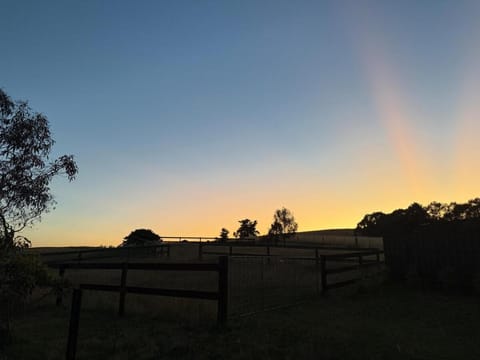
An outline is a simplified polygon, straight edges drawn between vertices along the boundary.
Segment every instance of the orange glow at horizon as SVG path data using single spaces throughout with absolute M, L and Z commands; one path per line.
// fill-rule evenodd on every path
M 308 160 L 272 153 L 242 168 L 221 166 L 211 174 L 201 172 L 192 177 L 179 173 L 164 174 L 159 161 L 158 168 L 149 163 L 130 172 L 136 174 L 142 171 L 142 177 L 123 179 L 89 198 L 59 201 L 59 209 L 65 204 L 77 202 L 79 207 L 46 215 L 44 221 L 28 234 L 34 246 L 99 245 L 118 245 L 127 234 L 137 228 L 149 228 L 161 236 L 190 237 L 217 237 L 222 227 L 228 228 L 231 237 L 238 226 L 238 221 L 245 218 L 258 221 L 258 229 L 262 235 L 268 231 L 274 211 L 284 206 L 293 212 L 301 231 L 335 228 L 354 228 L 364 215 L 376 211 L 389 212 L 416 202 L 426 205 L 431 201 L 450 202 L 465 202 L 479 195 L 480 169 L 476 166 L 480 161 L 480 143 L 477 139 L 480 129 L 480 49 L 473 46 L 463 86 L 459 95 L 457 113 L 453 120 L 456 130 L 444 144 L 429 143 L 421 130 L 420 118 L 409 97 L 407 84 L 388 46 L 389 42 L 374 25 L 379 16 L 369 16 L 368 9 L 353 6 L 354 20 L 348 24 L 369 90 L 369 95 L 375 111 L 379 130 L 369 135 L 361 129 L 344 127 L 333 141 L 339 147 L 332 150 L 323 144 L 311 150 L 320 160 L 308 153 L 303 154 Z M 93 209 L 91 213 L 79 218 L 74 215 L 83 208 Z M 312 116 L 326 116 L 320 106 Z

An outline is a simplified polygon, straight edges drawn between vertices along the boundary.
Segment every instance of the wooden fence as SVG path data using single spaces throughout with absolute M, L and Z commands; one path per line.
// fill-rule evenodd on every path
M 229 314 L 232 318 L 245 316 L 290 306 L 309 301 L 321 295 L 326 295 L 335 289 L 346 287 L 359 281 L 373 279 L 384 269 L 382 251 L 362 252 L 354 252 L 339 254 L 322 254 L 318 249 L 313 257 L 286 257 L 274 255 L 268 256 L 239 256 L 235 255 L 230 257 Z
M 384 261 L 380 258 L 384 251 L 378 250 L 373 251 L 361 251 L 344 254 L 339 254 L 321 255 L 316 257 L 317 267 L 320 263 L 321 285 L 321 293 L 326 294 L 328 290 L 347 286 L 355 283 L 363 279 L 360 277 L 355 277 L 345 280 L 333 282 L 328 281 L 328 275 L 338 274 L 352 272 L 352 271 L 365 269 L 374 266 L 380 269 Z M 367 256 L 375 256 L 375 260 L 366 260 Z M 337 265 L 341 265 L 329 268 L 328 263 Z
M 180 263 L 73 263 L 55 264 L 51 266 L 59 269 L 59 274 L 64 277 L 66 269 L 83 269 L 96 270 L 100 269 L 121 270 L 121 279 L 118 285 L 81 284 L 73 290 L 71 313 L 67 349 L 66 359 L 69 360 L 75 359 L 82 294 L 83 291 L 96 291 L 119 292 L 118 316 L 123 316 L 125 312 L 125 298 L 127 293 L 162 296 L 212 300 L 217 301 L 217 322 L 219 326 L 223 326 L 227 323 L 228 305 L 228 257 L 220 257 L 218 263 L 209 264 L 201 263 L 192 264 Z M 200 291 L 177 289 L 151 288 L 126 286 L 127 280 L 128 270 L 171 271 L 209 271 L 218 273 L 218 288 L 216 292 L 208 291 Z M 60 293 L 57 298 L 57 305 L 62 303 L 62 294 Z
M 198 243 L 198 259 L 202 260 L 204 255 L 218 255 L 241 256 L 257 256 L 261 257 L 268 256 L 283 256 L 279 254 L 274 254 L 275 251 L 286 249 L 297 250 L 307 250 L 312 252 L 312 259 L 315 252 L 315 257 L 318 257 L 318 253 L 323 250 L 332 251 L 337 250 L 339 251 L 350 252 L 354 251 L 359 252 L 376 252 L 381 250 L 374 248 L 352 248 L 341 246 L 315 246 L 317 247 L 310 246 L 288 245 L 284 246 L 252 243 L 244 243 L 240 242 L 235 244 L 227 243 Z M 254 248 L 259 250 L 255 253 L 241 251 L 246 248 Z M 216 250 L 211 250 L 212 248 Z M 224 248 L 220 250 L 219 248 Z
M 60 277 L 64 277 L 66 272 L 70 269 L 99 270 L 121 270 L 120 284 L 116 285 L 105 285 L 86 283 L 79 284 L 73 291 L 71 314 L 67 350 L 67 360 L 75 359 L 82 295 L 83 291 L 98 291 L 115 292 L 119 294 L 118 315 L 122 317 L 125 313 L 125 302 L 127 293 L 185 298 L 204 299 L 217 301 L 217 323 L 221 326 L 225 325 L 228 317 L 229 279 L 229 257 L 222 254 L 218 263 L 130 263 L 126 262 L 118 263 L 84 263 L 80 262 L 60 263 L 51 263 L 51 267 L 58 269 Z M 350 285 L 358 281 L 361 277 L 352 277 L 346 280 L 336 281 L 329 276 L 350 272 L 372 266 L 379 266 L 384 262 L 380 259 L 383 251 L 375 249 L 354 251 L 331 254 L 322 254 L 320 248 L 315 248 L 313 257 L 296 257 L 291 259 L 315 262 L 315 293 L 325 295 L 330 290 Z M 209 271 L 218 273 L 218 286 L 217 291 L 202 291 L 178 289 L 152 288 L 127 286 L 128 270 L 165 271 Z M 57 306 L 63 303 L 63 293 L 59 292 L 56 300 Z M 279 258 L 279 255 L 260 255 L 267 259 L 274 257 Z M 234 250 L 230 247 L 228 251 L 234 257 Z M 267 248 L 267 254 L 271 251 Z M 373 255 L 374 260 L 370 259 Z
M 113 258 L 123 257 L 127 260 L 139 256 L 170 256 L 170 244 L 162 244 L 158 245 L 149 246 L 129 247 L 105 248 L 54 252 L 44 252 L 39 254 L 46 264 L 62 263 L 68 261 L 75 261 L 79 262 L 83 261 Z

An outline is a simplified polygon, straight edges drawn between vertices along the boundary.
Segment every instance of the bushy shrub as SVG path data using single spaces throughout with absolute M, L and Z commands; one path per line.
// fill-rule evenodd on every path
M 0 254 L 0 348 L 5 346 L 11 341 L 12 335 L 12 326 L 11 324 L 12 316 L 22 310 L 36 286 L 50 286 L 55 293 L 65 285 L 63 281 L 51 275 L 46 267 L 37 256 L 25 253 L 23 250 L 13 249 L 9 251 L 5 251 Z

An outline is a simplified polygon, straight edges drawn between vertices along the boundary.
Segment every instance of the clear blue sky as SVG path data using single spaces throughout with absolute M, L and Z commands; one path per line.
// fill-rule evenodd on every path
M 217 235 L 222 226 L 234 231 L 238 220 L 247 217 L 259 220 L 260 230 L 266 232 L 274 210 L 284 205 L 293 211 L 302 230 L 335 227 L 354 227 L 365 213 L 402 207 L 414 201 L 464 201 L 477 195 L 480 172 L 470 166 L 478 162 L 475 140 L 477 104 L 479 17 L 479 3 L 456 1 L 13 1 L 2 0 L 0 16 L 0 85 L 12 98 L 28 100 L 32 108 L 47 115 L 56 141 L 55 154 L 74 153 L 80 169 L 78 179 L 70 184 L 59 178 L 52 187 L 59 206 L 27 234 L 35 245 L 116 244 L 133 228 L 148 227 L 162 235 Z

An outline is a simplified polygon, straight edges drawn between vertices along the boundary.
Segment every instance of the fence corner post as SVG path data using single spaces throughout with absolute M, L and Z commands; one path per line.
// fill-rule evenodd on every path
M 320 293 L 320 272 L 319 253 L 318 248 L 315 248 L 315 279 L 316 285 L 315 283 L 316 288 L 316 292 L 317 294 Z
M 228 311 L 228 290 L 229 256 L 220 256 L 219 259 L 218 282 L 218 299 L 217 318 L 217 322 L 220 327 L 224 327 L 227 323 Z
M 82 289 L 74 289 L 73 291 L 72 300 L 70 320 L 67 346 L 66 357 L 67 360 L 74 360 L 76 356 L 76 351 L 78 334 L 79 326 L 79 321 L 81 305 Z
M 320 261 L 321 281 L 321 291 L 322 295 L 325 295 L 327 291 L 328 287 L 327 282 L 326 261 L 326 257 L 325 255 L 321 255 L 320 257 Z
M 121 278 L 120 288 L 119 299 L 119 305 L 118 314 L 119 316 L 123 316 L 125 312 L 125 307 L 126 287 L 126 283 L 128 268 L 128 263 L 124 263 L 122 267 Z
M 65 271 L 65 267 L 61 265 L 59 268 L 59 274 L 58 274 L 62 282 L 60 285 L 60 287 L 58 290 L 58 292 L 56 300 L 56 306 L 61 306 L 63 301 L 63 291 L 64 293 L 63 286 L 63 282 Z

